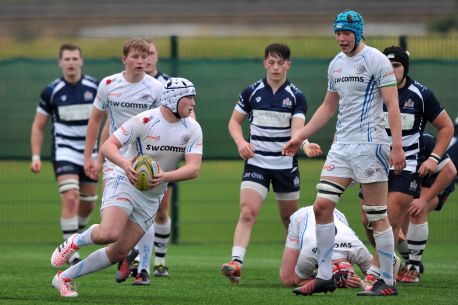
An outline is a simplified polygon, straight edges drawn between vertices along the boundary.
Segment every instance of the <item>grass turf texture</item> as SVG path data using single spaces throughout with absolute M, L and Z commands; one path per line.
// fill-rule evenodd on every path
M 458 249 L 457 220 L 456 194 L 451 196 L 442 212 L 432 214 L 430 218 L 430 238 L 424 256 L 426 271 L 419 284 L 398 284 L 400 295 L 396 297 L 368 299 L 355 296 L 357 289 L 340 289 L 330 295 L 317 294 L 311 297 L 297 297 L 292 295 L 290 288 L 283 288 L 279 280 L 278 273 L 284 242 L 284 236 L 273 195 L 269 194 L 254 228 L 250 247 L 247 252 L 242 281 L 239 286 L 232 285 L 220 274 L 219 266 L 230 259 L 233 232 L 238 216 L 238 194 L 242 165 L 242 161 L 204 161 L 201 175 L 195 180 L 179 184 L 180 207 L 180 244 L 170 246 L 167 258 L 171 278 L 152 278 L 152 287 L 133 287 L 130 280 L 119 285 L 114 281 L 115 267 L 77 279 L 79 296 L 76 300 L 62 300 L 55 289 L 51 288 L 51 281 L 56 271 L 49 263 L 50 255 L 61 239 L 58 221 L 60 208 L 58 201 L 57 187 L 54 182 L 50 164 L 45 161 L 43 173 L 35 176 L 28 171 L 29 162 L 0 162 L 0 271 L 0 304 L 61 304 L 66 301 L 81 304 L 290 304 L 382 304 L 453 304 L 458 290 L 456 255 Z M 302 187 L 301 205 L 312 203 L 322 161 L 301 160 L 301 165 Z M 356 187 L 352 187 L 345 193 L 338 207 L 346 214 L 355 231 L 365 240 L 359 218 Z M 80 251 L 84 257 L 99 246 L 91 246 Z M 93 215 L 92 222 L 98 222 L 99 215 L 96 210 Z

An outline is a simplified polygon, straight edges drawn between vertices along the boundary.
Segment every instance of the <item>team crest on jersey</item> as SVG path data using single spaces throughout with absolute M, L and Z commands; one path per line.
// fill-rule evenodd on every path
M 63 95 L 62 94 L 61 99 L 64 103 L 67 99 L 67 96 L 66 95 Z
M 144 117 L 143 120 L 143 124 L 147 124 L 150 120 L 150 118 L 146 117 Z
M 412 108 L 410 109 L 414 108 L 414 104 L 415 104 L 413 100 L 409 98 L 404 104 L 404 108 Z
M 362 74 L 366 72 L 367 70 L 365 65 L 362 64 L 358 66 L 357 69 L 357 74 Z
M 255 98 L 257 99 L 255 99 L 258 104 L 261 100 L 261 97 L 259 96 L 257 97 Z
M 92 92 L 88 91 L 87 90 L 84 94 L 84 100 L 87 101 L 92 101 L 94 98 L 94 96 Z
M 287 98 L 283 99 L 282 103 L 282 107 L 289 108 L 293 107 L 292 106 L 292 102 L 289 98 L 288 96 Z
M 113 81 L 111 79 L 107 79 L 106 81 L 106 85 L 108 85 Z
M 180 145 L 184 145 L 188 143 L 190 138 L 189 135 L 184 135 L 181 139 Z

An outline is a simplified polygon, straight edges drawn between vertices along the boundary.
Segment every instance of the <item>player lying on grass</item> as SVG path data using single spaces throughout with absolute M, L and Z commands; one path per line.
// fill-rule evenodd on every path
M 280 270 L 280 276 L 282 283 L 286 286 L 302 286 L 315 277 L 318 264 L 318 258 L 315 228 L 315 217 L 312 206 L 308 206 L 300 209 L 291 216 L 287 237 Z M 332 256 L 333 270 L 333 278 L 338 288 L 361 288 L 361 281 L 359 277 L 353 269 L 352 264 L 358 265 L 364 275 L 370 266 L 372 260 L 372 256 L 350 227 L 344 214 L 336 209 L 334 210 L 335 228 L 335 244 Z M 292 291 L 298 295 L 298 287 Z

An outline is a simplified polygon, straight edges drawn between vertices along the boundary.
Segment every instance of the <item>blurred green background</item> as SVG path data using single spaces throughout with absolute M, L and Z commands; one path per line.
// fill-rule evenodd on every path
M 217 38 L 177 37 L 177 57 L 171 57 L 171 38 L 163 38 L 156 40 L 160 54 L 159 69 L 164 72 L 188 78 L 194 82 L 197 87 L 197 117 L 204 130 L 205 152 L 205 159 L 225 159 L 238 158 L 238 153 L 227 131 L 227 123 L 241 90 L 266 74 L 262 64 L 263 52 L 266 45 L 273 42 L 285 42 L 291 47 L 293 64 L 287 77 L 304 92 L 309 104 L 308 119 L 321 103 L 326 91 L 327 69 L 329 62 L 339 50 L 333 37 L 289 37 Z M 50 82 L 59 76 L 61 72 L 57 64 L 56 54 L 60 44 L 70 40 L 82 45 L 85 58 L 83 72 L 100 79 L 104 77 L 121 71 L 123 67 L 120 59 L 123 39 L 59 39 L 53 38 L 27 41 L 11 40 L 5 41 L 5 48 L 0 49 L 0 130 L 0 141 L 5 144 L 0 152 L 0 159 L 30 159 L 29 139 L 31 126 L 41 90 Z M 458 82 L 458 40 L 451 36 L 403 37 L 411 54 L 410 76 L 431 88 L 453 119 L 458 112 L 456 100 L 455 87 Z M 335 119 L 312 138 L 327 151 L 330 145 L 335 126 Z M 366 43 L 381 50 L 388 46 L 399 44 L 401 37 L 367 37 Z M 42 156 L 45 158 L 50 156 L 50 136 L 47 132 Z

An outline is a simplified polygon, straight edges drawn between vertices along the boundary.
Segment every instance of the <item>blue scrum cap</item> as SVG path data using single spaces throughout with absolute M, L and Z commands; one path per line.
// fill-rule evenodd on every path
M 363 30 L 364 22 L 362 17 L 357 11 L 347 10 L 340 13 L 335 17 L 334 24 L 334 32 L 339 31 L 352 31 L 355 35 L 355 46 L 357 46 L 363 37 Z

